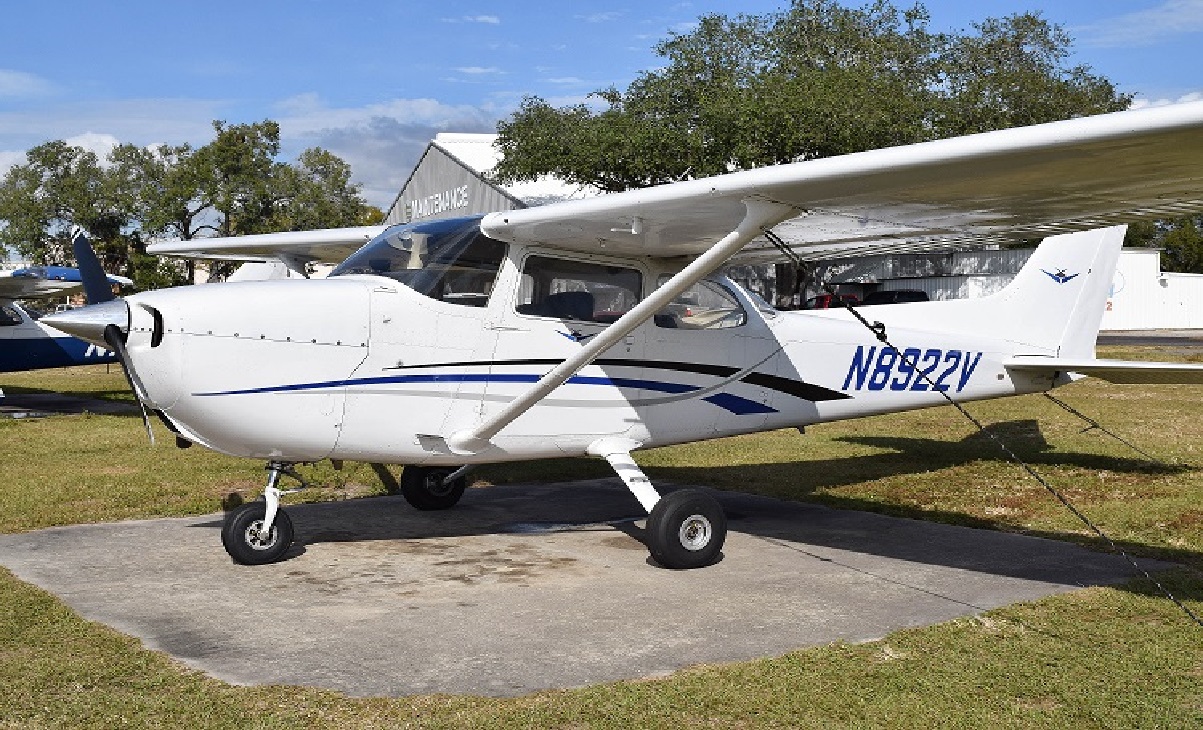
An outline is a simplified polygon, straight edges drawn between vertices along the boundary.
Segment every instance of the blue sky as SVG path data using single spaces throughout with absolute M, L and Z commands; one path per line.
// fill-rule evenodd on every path
M 708 12 L 761 14 L 786 7 L 785 0 L 712 1 L 600 0 L 561 3 L 367 0 L 208 0 L 204 2 L 165 0 L 8 0 L 0 27 L 0 172 L 21 161 L 23 151 L 47 140 L 62 139 L 103 152 L 114 142 L 203 144 L 211 138 L 211 121 L 248 122 L 271 118 L 280 122 L 286 156 L 318 144 L 349 161 L 370 202 L 385 208 L 399 189 L 426 143 L 439 131 L 489 131 L 526 95 L 538 95 L 558 105 L 581 101 L 589 92 L 612 85 L 624 87 L 639 71 L 658 65 L 652 46 L 671 31 L 687 31 L 698 16 Z M 1203 90 L 1203 0 L 1059 0 L 1055 3 L 1014 0 L 928 0 L 934 29 L 963 28 L 984 18 L 1035 9 L 1067 28 L 1076 39 L 1074 62 L 1088 64 L 1146 104 L 1197 98 Z

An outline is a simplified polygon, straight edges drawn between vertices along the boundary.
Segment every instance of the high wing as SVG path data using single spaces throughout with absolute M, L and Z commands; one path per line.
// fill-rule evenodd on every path
M 493 238 L 513 242 L 534 242 L 570 250 L 665 257 L 698 255 L 733 230 L 745 216 L 744 201 L 752 199 L 786 205 L 795 212 L 775 229 L 802 259 L 980 246 L 1023 240 L 1141 220 L 1178 217 L 1203 211 L 1203 101 L 1108 114 L 771 167 L 487 215 L 481 226 Z M 154 243 L 147 248 L 153 254 L 249 261 L 288 260 L 338 262 L 386 227 L 361 227 Z M 758 236 L 735 257 L 740 263 L 780 257 L 780 251 Z
M 340 262 L 367 242 L 384 231 L 386 226 L 368 226 L 215 238 L 203 238 L 158 242 L 147 245 L 147 253 L 158 255 L 251 262 L 264 262 L 273 260 L 333 263 Z
M 970 246 L 1029 239 L 1143 219 L 1178 217 L 1203 210 L 1203 102 L 1115 113 L 783 165 L 486 216 L 482 228 L 493 238 L 514 242 L 535 242 L 568 249 L 658 256 L 697 255 L 734 228 L 744 216 L 743 200 L 754 198 L 792 206 L 799 214 L 776 230 L 806 259 L 961 245 Z M 754 243 L 742 252 L 741 259 L 780 254 L 765 244 Z

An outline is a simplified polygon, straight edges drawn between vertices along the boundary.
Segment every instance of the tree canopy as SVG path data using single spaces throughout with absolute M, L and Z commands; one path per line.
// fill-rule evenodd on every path
M 601 107 L 581 104 L 556 109 L 539 97 L 527 97 L 515 113 L 500 123 L 498 145 L 504 154 L 495 176 L 508 182 L 552 174 L 573 183 L 613 191 L 764 166 L 1123 109 L 1132 100 L 1085 66 L 1067 66 L 1072 41 L 1065 31 L 1033 12 L 987 19 L 962 32 L 932 33 L 927 10 L 919 3 L 902 11 L 886 0 L 851 9 L 831 0 L 795 0 L 788 9 L 764 15 L 705 15 L 688 33 L 672 33 L 654 49 L 666 61 L 662 67 L 641 73 L 624 91 L 612 87 L 594 93 Z
M 611 192 L 728 172 L 1127 109 L 1133 99 L 1085 65 L 1069 65 L 1073 40 L 1065 29 L 1032 12 L 985 19 L 962 31 L 932 32 L 928 10 L 920 3 L 901 10 L 887 0 L 876 0 L 860 7 L 846 7 L 835 0 L 794 0 L 787 9 L 763 15 L 704 15 L 690 32 L 670 34 L 654 48 L 664 65 L 642 73 L 625 89 L 607 88 L 593 93 L 594 102 L 557 108 L 537 96 L 526 97 L 513 114 L 499 123 L 497 145 L 504 156 L 493 174 L 503 184 L 552 175 L 573 184 Z M 1164 270 L 1203 272 L 1203 218 L 1132 225 L 1127 245 L 1161 247 Z
M 351 167 L 335 155 L 318 147 L 304 151 L 292 165 L 277 160 L 280 150 L 278 123 L 268 120 L 250 124 L 213 123 L 214 140 L 196 149 L 189 145 L 143 147 L 119 144 L 103 161 L 93 152 L 55 140 L 28 150 L 25 164 L 11 167 L 0 186 L 0 242 L 37 263 L 71 264 L 70 234 L 73 225 L 87 229 L 107 271 L 130 276 L 141 289 L 184 283 L 190 276 L 190 265 L 146 255 L 145 244 L 155 237 L 189 239 L 205 235 L 229 235 L 361 225 L 376 212 L 364 203 L 358 185 L 350 182 Z

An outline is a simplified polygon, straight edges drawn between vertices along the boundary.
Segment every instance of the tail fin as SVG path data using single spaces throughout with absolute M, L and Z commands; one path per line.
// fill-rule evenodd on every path
M 87 304 L 98 304 L 115 299 L 107 274 L 104 271 L 87 237 L 81 229 L 75 229 L 73 240 L 73 250 L 84 288 Z
M 873 308 L 871 319 L 880 319 L 888 325 L 994 337 L 1015 343 L 1015 353 L 1070 358 L 1093 358 L 1095 343 L 1126 230 L 1126 225 L 1048 237 L 1042 242 L 1009 285 L 1000 291 L 982 298 L 893 305 Z
M 1127 226 L 1105 228 L 1050 237 L 1043 241 L 1011 283 L 1001 291 L 981 301 L 999 305 L 998 313 L 1007 321 L 998 323 L 1010 339 L 1050 349 L 1059 357 L 1093 357 L 1096 339 L 1112 284 Z

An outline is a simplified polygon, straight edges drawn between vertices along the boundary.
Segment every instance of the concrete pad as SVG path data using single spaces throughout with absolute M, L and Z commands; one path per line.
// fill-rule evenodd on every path
M 0 537 L 0 562 L 21 578 L 55 593 L 86 618 L 103 622 L 220 679 L 239 684 L 283 683 L 327 688 L 358 696 L 446 693 L 508 695 L 622 679 L 661 675 L 690 665 L 778 655 L 803 646 L 878 638 L 896 629 L 924 625 L 1077 588 L 1127 580 L 1131 570 L 1122 559 L 1060 542 L 788 502 L 730 492 L 715 492 L 729 514 L 731 531 L 720 563 L 701 570 L 675 572 L 656 567 L 639 540 L 642 522 L 637 503 L 616 479 L 557 484 L 470 489 L 457 509 L 419 514 L 397 496 L 289 507 L 298 540 L 284 562 L 256 568 L 232 564 L 219 543 L 221 515 L 75 526 Z

